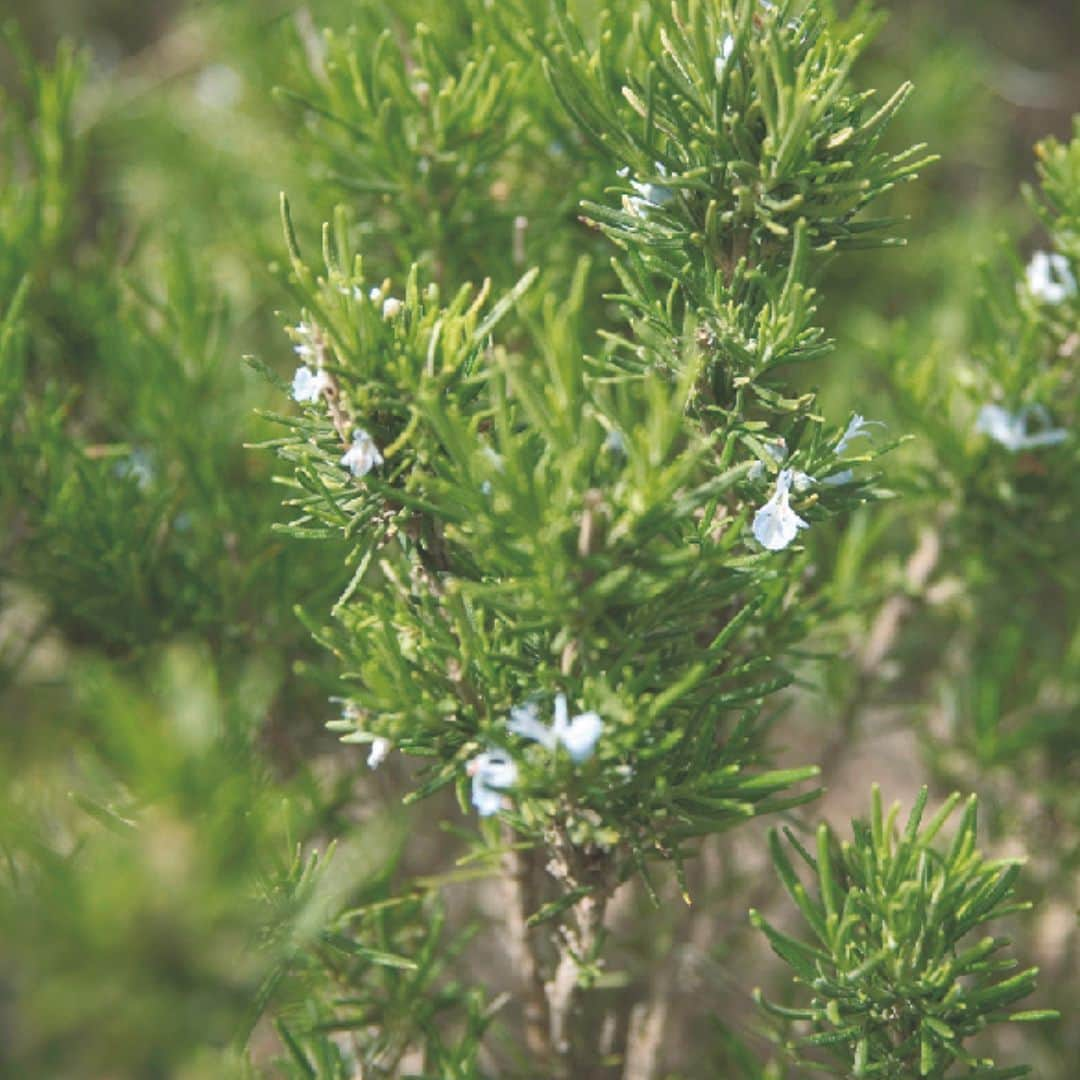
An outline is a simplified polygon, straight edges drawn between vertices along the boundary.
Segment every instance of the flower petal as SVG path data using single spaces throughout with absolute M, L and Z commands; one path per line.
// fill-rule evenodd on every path
M 538 709 L 535 703 L 531 702 L 522 706 L 516 706 L 512 708 L 507 726 L 511 732 L 536 741 L 549 750 L 554 749 L 557 740 L 556 733 L 538 718 Z
M 808 524 L 790 506 L 790 490 L 795 477 L 792 470 L 786 469 L 781 471 L 777 478 L 776 489 L 771 499 L 757 510 L 752 526 L 752 530 L 755 537 L 767 550 L 776 551 L 786 548 L 796 537 L 800 528 L 809 528 Z
M 467 770 L 472 778 L 471 801 L 481 816 L 490 816 L 502 808 L 502 792 L 516 783 L 518 772 L 516 764 L 504 750 L 490 750 L 479 754 L 468 763 Z
M 392 747 L 390 740 L 382 737 L 377 737 L 373 739 L 367 761 L 368 766 L 373 770 L 378 768 L 388 755 Z
M 602 718 L 596 712 L 588 712 L 574 716 L 560 735 L 560 740 L 573 761 L 579 764 L 591 757 L 604 727 Z

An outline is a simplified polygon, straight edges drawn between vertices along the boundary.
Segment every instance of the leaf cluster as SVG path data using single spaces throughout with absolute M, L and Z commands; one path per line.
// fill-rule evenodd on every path
M 780 931 L 756 911 L 750 917 L 811 999 L 805 1007 L 787 1008 L 762 1001 L 778 1018 L 808 1022 L 814 1030 L 800 1044 L 825 1049 L 856 1076 L 941 1077 L 957 1075 L 952 1066 L 965 1066 L 964 1075 L 1007 1077 L 1026 1075 L 1025 1068 L 1000 1068 L 964 1047 L 965 1042 L 994 1022 L 1051 1019 L 1053 1012 L 1011 1012 L 1013 1005 L 1032 991 L 1037 971 L 1033 968 L 1011 974 L 1017 963 L 1003 954 L 1009 939 L 989 935 L 973 943 L 969 937 L 977 928 L 1031 906 L 1013 898 L 1021 863 L 1013 859 L 985 859 L 976 847 L 977 817 L 975 796 L 969 798 L 949 845 L 934 843 L 961 799 L 954 794 L 923 827 L 927 789 L 922 789 L 902 833 L 897 829 L 898 804 L 886 815 L 875 785 L 870 822 L 854 822 L 854 839 L 839 845 L 827 825 L 818 828 L 816 853 L 810 854 L 790 832 L 787 836 L 797 861 L 794 865 L 777 832 L 771 832 L 770 845 L 774 867 L 810 932 L 810 940 Z M 810 870 L 817 895 L 807 890 L 795 866 L 800 863 Z

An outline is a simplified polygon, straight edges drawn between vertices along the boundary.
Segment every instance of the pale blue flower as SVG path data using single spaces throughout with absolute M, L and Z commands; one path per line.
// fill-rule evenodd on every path
M 313 371 L 306 365 L 300 365 L 294 374 L 291 393 L 294 400 L 299 403 L 314 403 L 318 401 L 329 385 L 329 378 L 323 370 Z
M 868 421 L 858 414 L 854 414 L 844 433 L 838 441 L 834 449 L 834 453 L 839 456 L 849 450 L 850 443 L 857 438 L 863 437 L 870 438 L 872 434 L 866 429 L 873 426 L 885 426 L 881 421 Z M 820 483 L 829 486 L 840 486 L 850 483 L 854 480 L 854 474 L 852 469 L 848 468 L 825 477 Z M 793 487 L 796 491 L 800 490 L 797 484 Z
M 810 489 L 816 482 L 815 478 L 804 472 L 796 469 L 791 470 L 792 475 L 791 488 L 795 493 L 800 494 L 804 493 Z
M 498 812 L 503 806 L 503 792 L 511 787 L 516 783 L 518 772 L 516 764 L 504 750 L 493 749 L 480 753 L 467 764 L 467 771 L 472 779 L 471 801 L 481 816 L 489 816 Z
M 624 196 L 624 205 L 628 211 L 638 217 L 645 217 L 651 209 L 659 209 L 674 199 L 674 192 L 668 188 L 654 183 L 630 179 L 630 186 L 637 192 L 637 196 Z M 656 161 L 655 165 L 658 173 L 663 176 L 667 176 L 667 170 L 662 163 Z M 619 175 L 628 175 L 628 171 L 620 170 Z
M 854 414 L 845 432 L 835 447 L 835 454 L 839 456 L 847 451 L 850 443 L 855 439 L 861 437 L 870 437 L 870 432 L 865 429 L 872 426 L 885 426 L 881 421 L 868 421 L 858 414 Z
M 375 467 L 380 466 L 384 463 L 383 457 L 371 436 L 364 429 L 358 428 L 354 430 L 352 445 L 341 458 L 341 464 L 348 469 L 356 477 L 363 477 Z
M 511 708 L 508 729 L 514 733 L 538 742 L 549 750 L 555 750 L 558 741 L 553 730 L 539 719 L 539 709 L 535 702 L 529 702 L 528 704 Z
M 782 550 L 795 540 L 799 530 L 810 527 L 790 506 L 790 493 L 795 477 L 794 470 L 784 469 L 778 475 L 774 494 L 769 501 L 757 510 L 753 521 L 752 530 L 755 537 L 766 549 L 773 551 Z
M 566 694 L 559 693 L 555 698 L 554 721 L 550 727 L 539 720 L 537 706 L 533 703 L 513 708 L 508 726 L 510 731 L 538 742 L 548 750 L 553 751 L 561 744 L 574 762 L 580 764 L 592 756 L 604 726 L 603 720 L 596 712 L 587 712 L 570 717 Z
M 592 756 L 604 726 L 603 721 L 596 712 L 591 711 L 569 717 L 567 697 L 561 693 L 555 698 L 555 717 L 552 731 L 575 763 L 582 763 Z
M 1078 286 L 1067 259 L 1061 254 L 1035 251 L 1026 269 L 1026 280 L 1028 289 L 1036 299 L 1049 304 L 1059 304 L 1067 299 L 1076 295 Z
M 1062 443 L 1068 436 L 1066 429 L 1046 427 L 1049 419 L 1045 409 L 1040 406 L 1027 406 L 1014 413 L 999 405 L 987 404 L 980 411 L 975 425 L 976 431 L 985 434 L 1013 452 Z M 1041 430 L 1031 433 L 1028 429 L 1029 419 L 1036 417 L 1044 426 Z

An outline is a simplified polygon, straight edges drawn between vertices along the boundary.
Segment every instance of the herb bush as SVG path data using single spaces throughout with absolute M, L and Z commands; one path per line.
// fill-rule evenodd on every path
M 175 4 L 136 14 L 94 4 L 25 9 L 4 31 L 0 72 L 0 731 L 0 1075 L 46 1077 L 959 1077 L 1071 1077 L 1080 1049 L 1066 1014 L 1076 980 L 1080 563 L 1075 554 L 1080 286 L 1080 104 L 1066 68 L 1080 25 L 1069 5 L 912 6 L 721 0 L 602 4 L 586 0 L 329 0 L 308 5 Z

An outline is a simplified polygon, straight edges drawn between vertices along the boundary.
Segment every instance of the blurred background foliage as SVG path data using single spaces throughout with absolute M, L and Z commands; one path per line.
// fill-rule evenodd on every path
M 286 189 L 314 247 L 314 224 L 345 203 L 359 245 L 382 273 L 399 277 L 414 256 L 451 287 L 490 274 L 504 287 L 531 263 L 531 247 L 489 264 L 455 243 L 455 229 L 489 230 L 492 249 L 511 250 L 519 201 L 529 204 L 533 235 L 567 233 L 580 197 L 595 197 L 611 179 L 554 105 L 539 127 L 509 142 L 513 94 L 540 93 L 537 64 L 500 56 L 480 78 L 504 81 L 488 141 L 470 150 L 474 181 L 500 155 L 501 170 L 479 200 L 440 201 L 439 159 L 421 178 L 371 171 L 362 148 L 386 133 L 327 133 L 301 99 L 326 47 L 316 27 L 345 28 L 362 19 L 409 34 L 419 12 L 440 19 L 430 2 L 8 1 L 20 34 L 0 46 L 5 171 L 0 196 L 0 317 L 20 303 L 20 322 L 0 349 L 0 864 L 0 1075 L 19 1077 L 361 1076 L 346 1034 L 320 1028 L 342 997 L 352 1000 L 359 1025 L 385 1033 L 373 1074 L 475 1075 L 475 1039 L 496 1016 L 468 979 L 499 989 L 507 980 L 491 942 L 461 938 L 488 900 L 453 863 L 455 810 L 444 800 L 411 842 L 392 763 L 376 776 L 323 730 L 332 680 L 296 609 L 324 612 L 350 576 L 341 551 L 297 544 L 273 533 L 282 514 L 268 455 L 244 449 L 274 431 L 254 410 L 277 405 L 277 392 L 240 360 L 249 353 L 285 377 L 293 359 L 275 312 L 290 304 L 274 266 L 283 259 L 276 195 Z M 892 148 L 926 140 L 942 162 L 891 194 L 888 213 L 910 217 L 906 250 L 839 260 L 821 288 L 837 352 L 811 377 L 830 416 L 854 410 L 916 435 L 886 466 L 905 503 L 815 535 L 813 572 L 825 577 L 850 643 L 847 660 L 812 670 L 791 703 L 796 724 L 825 761 L 829 816 L 852 812 L 845 781 L 873 774 L 891 796 L 958 784 L 980 792 L 993 846 L 1011 836 L 1033 857 L 1030 885 L 1042 914 L 1024 924 L 1022 951 L 1044 966 L 1040 1003 L 1069 1003 L 1079 990 L 1075 920 L 1078 807 L 1076 583 L 1035 577 L 1021 603 L 998 582 L 956 604 L 948 580 L 987 580 L 992 559 L 967 566 L 961 549 L 933 598 L 911 585 L 923 527 L 950 482 L 962 490 L 933 427 L 946 376 L 984 337 L 986 271 L 1046 242 L 1019 188 L 1035 179 L 1034 142 L 1050 134 L 1066 140 L 1080 103 L 1080 8 L 1071 0 L 879 3 L 882 19 L 856 80 L 883 89 L 911 78 L 917 91 L 887 136 Z M 695 935 L 687 986 L 671 991 L 682 1018 L 668 1054 L 671 1076 L 781 1076 L 733 968 L 751 969 L 767 985 L 773 960 L 742 924 L 747 905 L 768 909 L 759 830 L 716 849 L 694 881 L 699 906 L 716 917 Z M 849 661 L 878 600 L 904 592 L 920 611 L 873 670 Z M 1022 1032 L 1037 1077 L 1065 1080 L 1080 1060 L 1075 1024 Z M 676 911 L 651 924 L 649 942 L 623 935 L 624 985 L 647 980 L 651 958 L 684 916 Z M 596 242 L 595 323 L 602 324 L 606 247 L 599 236 L 547 249 L 550 280 L 568 282 L 581 247 Z M 70 75 L 71 102 L 19 75 L 20 46 Z M 36 141 L 34 115 L 64 112 L 64 139 Z M 13 230 L 25 198 L 39 199 L 35 232 Z M 433 39 L 466 42 L 448 7 Z M 417 1025 L 425 1030 L 427 1059 L 410 1059 Z M 453 54 L 430 59 L 455 71 Z M 431 1012 L 411 1012 L 419 993 Z

